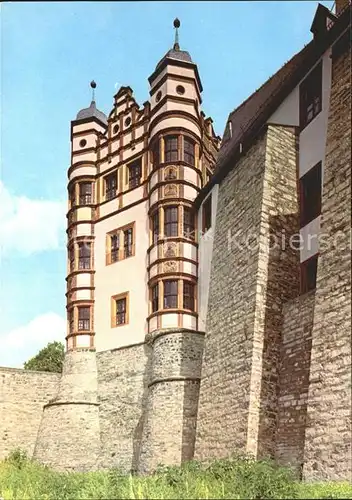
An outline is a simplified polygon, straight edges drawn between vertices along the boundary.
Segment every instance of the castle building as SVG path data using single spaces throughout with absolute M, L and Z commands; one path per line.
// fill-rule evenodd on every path
M 81 110 L 71 124 L 71 164 L 68 171 L 67 262 L 67 326 L 65 362 L 62 375 L 0 368 L 3 382 L 0 395 L 2 412 L 0 458 L 19 445 L 42 462 L 60 470 L 120 469 L 142 473 L 153 471 L 159 464 L 178 464 L 194 458 L 201 460 L 224 457 L 238 451 L 292 465 L 304 479 L 349 479 L 351 471 L 351 274 L 350 251 L 351 204 L 351 167 L 350 1 L 339 0 L 334 13 L 319 4 L 312 25 L 313 40 L 229 115 L 222 140 L 215 134 L 211 120 L 201 111 L 202 86 L 198 70 L 189 53 L 180 48 L 178 37 L 179 20 L 175 19 L 175 46 L 164 55 L 149 78 L 150 100 L 139 107 L 130 87 L 120 87 L 108 116 L 97 109 L 94 97 L 88 108 Z

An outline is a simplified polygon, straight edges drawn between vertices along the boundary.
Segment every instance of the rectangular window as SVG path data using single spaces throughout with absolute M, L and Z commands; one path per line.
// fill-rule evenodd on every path
M 164 210 L 164 236 L 169 237 L 174 237 L 178 236 L 178 207 L 176 206 L 172 206 L 170 207 L 166 207 Z
M 184 137 L 184 161 L 190 165 L 194 166 L 195 164 L 195 145 L 194 141 L 186 137 Z
M 300 291 L 301 295 L 302 295 L 316 288 L 317 267 L 318 261 L 318 254 L 308 259 L 305 262 L 301 263 L 300 268 L 301 271 L 300 276 Z
M 151 291 L 152 303 L 152 312 L 154 312 L 158 311 L 159 307 L 159 287 L 157 283 L 156 285 L 152 287 Z
M 183 228 L 184 237 L 193 240 L 195 239 L 195 221 L 193 209 L 192 209 L 188 207 L 184 207 L 184 211 Z
M 110 200 L 117 196 L 117 172 L 113 172 L 113 173 L 106 176 L 104 180 L 105 182 L 105 196 L 106 200 Z
M 78 307 L 78 330 L 81 331 L 89 331 L 90 329 L 90 307 Z
M 91 243 L 83 242 L 78 244 L 79 250 L 79 269 L 90 269 L 91 267 Z
M 194 293 L 195 287 L 193 283 L 188 282 L 184 281 L 183 284 L 183 308 L 186 309 L 193 311 L 195 310 L 195 302 Z
M 152 215 L 152 230 L 153 240 L 153 244 L 155 244 L 158 242 L 159 234 L 159 213 L 158 211 Z
M 128 316 L 129 300 L 128 293 L 123 293 L 112 297 L 112 322 L 111 326 L 114 327 L 122 325 L 128 324 Z
M 129 188 L 131 189 L 136 187 L 140 185 L 142 173 L 142 169 L 141 158 L 138 159 L 127 166 L 128 170 L 129 180 Z
M 166 136 L 165 139 L 165 162 L 173 162 L 178 160 L 178 137 L 176 136 Z
M 207 232 L 211 227 L 212 221 L 212 205 L 211 194 L 205 201 L 203 204 L 202 211 L 202 230 L 203 234 Z
M 312 121 L 320 112 L 322 108 L 322 63 L 319 63 L 310 73 L 302 83 L 299 88 L 300 100 L 300 128 L 302 129 Z
M 322 181 L 321 168 L 321 161 L 300 178 L 300 226 L 303 227 L 321 214 Z
M 174 309 L 178 307 L 178 284 L 177 280 L 167 280 L 165 281 L 164 282 L 164 309 L 168 309 L 170 308 Z
M 119 250 L 120 242 L 119 233 L 111 235 L 110 234 L 110 238 L 111 258 L 111 263 L 117 262 L 119 259 Z
M 92 183 L 90 182 L 83 182 L 79 184 L 79 204 L 82 205 L 88 205 L 92 203 Z
M 134 244 L 133 237 L 133 227 L 129 227 L 123 231 L 124 235 L 124 259 L 133 255 L 133 248 Z

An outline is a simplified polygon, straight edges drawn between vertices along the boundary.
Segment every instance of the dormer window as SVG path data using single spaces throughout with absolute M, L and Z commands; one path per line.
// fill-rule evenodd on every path
M 307 126 L 320 112 L 322 109 L 322 63 L 320 62 L 309 74 L 301 84 L 299 89 L 300 97 L 300 126 L 301 130 Z
M 165 162 L 171 162 L 178 161 L 178 137 L 176 136 L 168 136 L 166 137 L 165 138 Z

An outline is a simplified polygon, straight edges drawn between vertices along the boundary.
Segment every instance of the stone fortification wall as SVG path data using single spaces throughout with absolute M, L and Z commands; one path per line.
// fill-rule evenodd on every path
M 283 303 L 298 293 L 299 253 L 290 249 L 288 242 L 290 235 L 298 231 L 297 168 L 297 147 L 296 132 L 294 128 L 270 125 L 267 130 L 238 162 L 219 186 L 218 205 L 211 274 L 207 324 L 197 427 L 196 458 L 205 459 L 225 456 L 235 451 L 243 451 L 258 456 L 274 455 L 275 441 L 279 353 Z M 286 245 L 281 245 L 282 232 L 286 240 Z
M 306 420 L 309 377 L 312 333 L 315 297 L 315 290 L 295 298 L 285 304 L 283 310 L 284 318 L 280 356 L 278 411 L 276 442 L 276 458 L 282 465 L 289 465 L 295 468 L 300 475 L 302 470 Z
M 124 471 L 136 470 L 140 455 L 141 438 L 145 419 L 144 409 L 146 401 L 150 372 L 151 348 L 145 344 L 139 344 L 113 350 L 97 353 L 98 379 L 98 393 L 101 444 L 100 468 L 107 468 L 116 467 Z
M 97 469 L 100 450 L 99 405 L 97 401 L 97 378 L 96 355 L 94 350 L 81 349 L 74 351 L 68 351 L 65 356 L 63 371 L 57 396 L 45 405 L 42 419 L 34 451 L 34 458 L 45 464 L 58 470 L 67 471 L 85 471 Z
M 43 406 L 56 395 L 58 388 L 61 375 L 52 373 L 29 371 L 18 369 L 4 368 L 0 368 L 0 460 L 4 459 L 10 452 L 16 448 L 20 448 L 26 451 L 32 457 L 43 411 Z
M 143 433 L 140 458 L 138 470 L 142 473 L 150 472 L 160 464 L 178 464 L 193 458 L 201 366 L 203 349 L 204 333 L 178 329 L 155 331 L 148 340 L 152 346 L 151 376 L 148 386 L 148 394 L 145 411 L 146 411 Z
M 304 458 L 304 478 L 309 479 L 351 479 L 351 451 L 351 57 L 350 30 L 343 37 L 332 49 L 332 81 L 322 199 L 321 232 L 324 236 L 324 243 L 321 247 L 318 262 L 316 296 L 312 337 L 312 350 L 307 415 L 308 413 Z

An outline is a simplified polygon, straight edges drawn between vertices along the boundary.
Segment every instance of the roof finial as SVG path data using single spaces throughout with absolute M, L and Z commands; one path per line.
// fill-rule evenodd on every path
M 92 100 L 94 103 L 95 99 L 95 93 L 96 83 L 93 79 L 90 84 L 90 85 L 92 89 Z
M 178 34 L 178 29 L 180 26 L 180 20 L 177 18 L 176 17 L 173 23 L 175 30 L 175 42 L 173 48 L 175 50 L 180 50 Z

